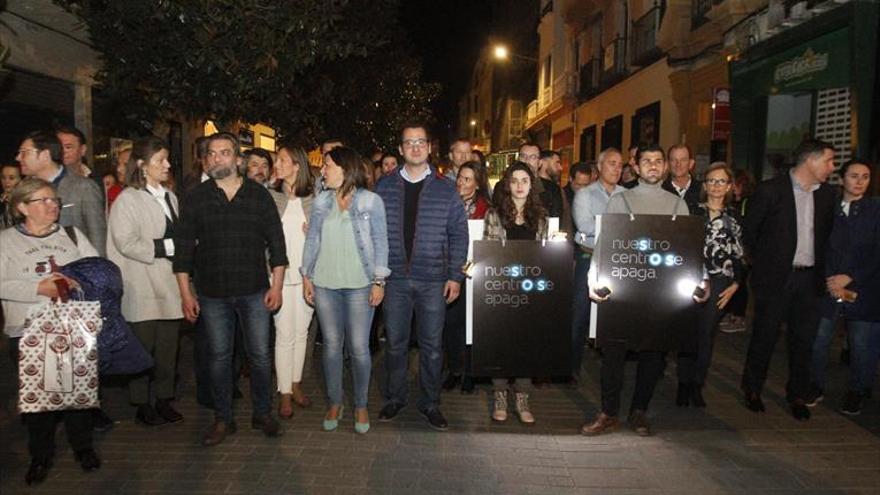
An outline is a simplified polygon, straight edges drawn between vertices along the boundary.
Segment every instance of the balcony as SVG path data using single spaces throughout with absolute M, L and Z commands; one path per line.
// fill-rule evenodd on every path
M 538 98 L 534 100 L 527 106 L 526 113 L 526 128 L 530 127 L 565 105 L 573 102 L 575 96 L 577 91 L 577 74 L 571 71 L 565 71 L 563 74 L 553 80 L 551 84 L 539 89 Z
M 601 60 L 598 58 L 593 58 L 580 67 L 579 87 L 578 96 L 581 100 L 589 99 L 597 94 L 601 91 L 600 82 L 600 68 Z
M 601 75 L 601 84 L 606 87 L 610 86 L 623 79 L 626 75 L 626 67 L 625 58 L 626 42 L 625 38 L 619 36 L 603 48 L 603 61 Z
M 661 10 L 659 6 L 655 6 L 639 19 L 633 22 L 632 53 L 632 65 L 647 66 L 659 59 L 662 53 L 656 42 L 661 20 Z

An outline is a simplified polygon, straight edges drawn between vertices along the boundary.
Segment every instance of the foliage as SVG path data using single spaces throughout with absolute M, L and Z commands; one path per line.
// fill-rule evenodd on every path
M 194 118 L 213 118 L 223 128 L 237 121 L 269 123 L 283 135 L 309 145 L 329 135 L 340 136 L 353 145 L 364 148 L 390 142 L 388 123 L 405 114 L 427 115 L 425 109 L 439 89 L 430 85 L 420 85 L 421 65 L 406 54 L 397 20 L 397 0 L 165 0 L 149 1 L 55 0 L 85 20 L 95 47 L 102 53 L 104 67 L 98 78 L 116 110 L 122 126 L 148 128 L 159 116 L 182 115 Z

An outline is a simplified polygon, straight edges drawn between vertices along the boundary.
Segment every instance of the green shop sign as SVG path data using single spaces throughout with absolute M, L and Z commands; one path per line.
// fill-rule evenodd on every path
M 848 86 L 850 70 L 849 35 L 848 30 L 844 28 L 822 35 L 807 42 L 769 57 L 753 60 L 748 59 L 734 63 L 732 73 L 734 85 L 739 84 L 747 87 L 758 94 L 772 94 Z

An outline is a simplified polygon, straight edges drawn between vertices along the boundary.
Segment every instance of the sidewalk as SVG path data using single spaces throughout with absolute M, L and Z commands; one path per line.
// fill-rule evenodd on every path
M 748 334 L 718 334 L 715 358 L 705 393 L 709 407 L 704 411 L 676 408 L 673 402 L 676 387 L 674 360 L 670 360 L 665 379 L 659 384 L 650 412 L 655 437 L 639 438 L 625 427 L 615 433 L 593 438 L 579 436 L 579 425 L 595 414 L 599 401 L 597 356 L 590 354 L 585 358 L 584 379 L 578 389 L 553 385 L 536 389 L 531 403 L 538 422 L 533 428 L 519 425 L 514 417 L 504 425 L 491 424 L 487 388 L 481 387 L 476 394 L 444 393 L 443 406 L 451 430 L 441 434 L 428 429 L 412 404 L 392 424 L 375 421 L 382 403 L 375 383 L 383 374 L 381 354 L 376 354 L 370 408 L 373 429 L 365 436 L 355 434 L 349 407 L 337 433 L 319 431 L 323 410 L 319 358 L 307 362 L 305 385 L 316 404 L 309 410 L 298 409 L 281 439 L 269 439 L 249 429 L 250 400 L 236 401 L 239 432 L 215 448 L 203 448 L 198 443 L 213 414 L 195 404 L 190 336 L 182 338 L 179 408 L 186 418 L 183 423 L 150 429 L 135 424 L 125 387 L 107 387 L 105 408 L 119 423 L 108 433 L 96 434 L 96 447 L 104 462 L 99 472 L 81 473 L 59 427 L 56 460 L 48 481 L 36 488 L 27 487 L 23 480 L 28 464 L 25 430 L 14 413 L 15 374 L 4 352 L 0 367 L 0 395 L 6 408 L 0 419 L 0 494 L 173 493 L 409 494 L 418 493 L 529 494 L 777 494 L 880 493 L 880 393 L 877 389 L 860 416 L 851 419 L 836 412 L 847 371 L 832 355 L 827 400 L 813 410 L 813 420 L 799 424 L 788 413 L 783 400 L 785 355 L 777 351 L 765 397 L 769 411 L 758 416 L 741 406 L 738 385 Z M 623 406 L 628 407 L 634 370 L 630 362 Z M 248 395 L 247 381 L 241 380 L 242 390 Z

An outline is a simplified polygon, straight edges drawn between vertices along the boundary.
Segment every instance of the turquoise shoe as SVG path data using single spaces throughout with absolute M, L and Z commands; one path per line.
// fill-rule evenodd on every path
M 335 431 L 338 427 L 339 420 L 341 420 L 343 416 L 344 406 L 340 406 L 336 419 L 323 419 L 322 425 L 322 429 L 327 432 Z
M 370 427 L 370 423 L 368 422 L 363 423 L 357 422 L 355 422 L 354 426 L 355 432 L 361 434 L 365 434 L 369 431 Z

